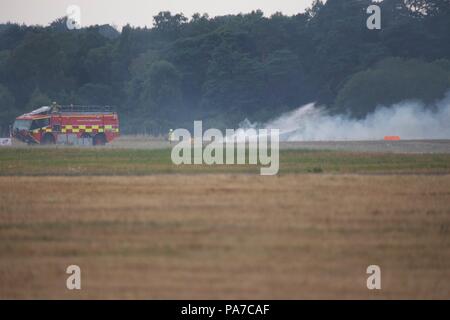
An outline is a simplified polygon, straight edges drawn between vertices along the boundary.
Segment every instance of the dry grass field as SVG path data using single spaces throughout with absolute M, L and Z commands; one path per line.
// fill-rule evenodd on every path
M 275 178 L 249 174 L 164 174 L 140 176 L 31 176 L 22 171 L 20 176 L 4 174 L 0 179 L 0 298 L 132 298 L 155 299 L 170 298 L 229 299 L 390 298 L 450 298 L 450 175 L 373 174 L 284 174 Z M 68 291 L 65 286 L 67 265 L 78 264 L 82 271 L 82 291 Z M 382 273 L 382 291 L 369 291 L 366 287 L 366 267 L 373 264 L 380 265 Z M 8 157 L 3 154 L 3 166 L 7 167 Z

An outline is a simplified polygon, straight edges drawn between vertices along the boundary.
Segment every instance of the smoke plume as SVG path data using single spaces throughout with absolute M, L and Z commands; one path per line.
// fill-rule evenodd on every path
M 242 124 L 236 135 L 242 135 L 247 130 L 257 128 L 280 129 L 280 141 L 326 141 L 349 140 L 381 140 L 386 136 L 398 136 L 402 139 L 450 139 L 450 92 L 446 97 L 432 106 L 427 106 L 419 102 L 403 102 L 387 107 L 378 107 L 373 113 L 369 114 L 363 119 L 355 119 L 345 115 L 329 115 L 326 110 L 311 103 L 284 114 L 262 125 L 252 124 L 246 119 Z

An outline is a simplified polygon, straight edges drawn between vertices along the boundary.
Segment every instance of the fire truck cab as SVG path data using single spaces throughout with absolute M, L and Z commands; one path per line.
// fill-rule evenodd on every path
M 113 111 L 111 107 L 107 106 L 61 106 L 54 104 L 51 106 L 44 106 L 24 115 L 17 117 L 12 128 L 12 136 L 20 140 L 29 144 L 61 144 L 84 145 L 104 145 L 119 136 L 119 121 L 117 113 Z

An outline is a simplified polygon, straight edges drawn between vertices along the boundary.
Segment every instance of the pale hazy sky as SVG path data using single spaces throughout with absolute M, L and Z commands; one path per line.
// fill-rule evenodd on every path
M 135 26 L 152 26 L 152 17 L 160 11 L 168 10 L 174 13 L 182 12 L 188 17 L 197 12 L 202 13 L 207 13 L 211 16 L 242 13 L 246 13 L 260 8 L 268 16 L 275 12 L 280 11 L 285 14 L 290 15 L 303 12 L 314 0 L 188 0 L 83 0 L 0 0 L 0 23 L 11 22 L 46 25 L 57 18 L 66 15 L 66 10 L 69 5 L 78 5 L 81 9 L 81 26 L 109 23 L 121 27 L 128 23 Z

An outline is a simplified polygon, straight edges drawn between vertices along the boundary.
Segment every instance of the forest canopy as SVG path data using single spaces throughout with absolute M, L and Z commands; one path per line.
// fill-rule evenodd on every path
M 305 12 L 290 17 L 278 13 L 268 17 L 258 10 L 245 14 L 210 17 L 206 14 L 196 14 L 189 18 L 180 13 L 161 12 L 153 18 L 153 28 L 124 27 L 120 32 L 106 24 L 71 30 L 67 29 L 64 17 L 44 26 L 28 26 L 8 23 L 0 25 L 0 134 L 7 134 L 8 127 L 17 115 L 54 101 L 61 104 L 95 104 L 115 106 L 120 115 L 122 132 L 160 134 L 171 128 L 184 127 L 189 128 L 194 120 L 203 120 L 208 126 L 234 128 L 246 117 L 252 121 L 265 121 L 284 112 L 313 101 L 323 105 L 332 112 L 349 114 L 355 117 L 363 117 L 381 104 L 388 105 L 407 99 L 417 99 L 428 103 L 443 97 L 450 87 L 450 4 L 448 0 L 386 0 L 377 3 L 381 8 L 381 30 L 370 30 L 366 27 L 368 0 L 329 0 L 324 3 L 318 0 Z

